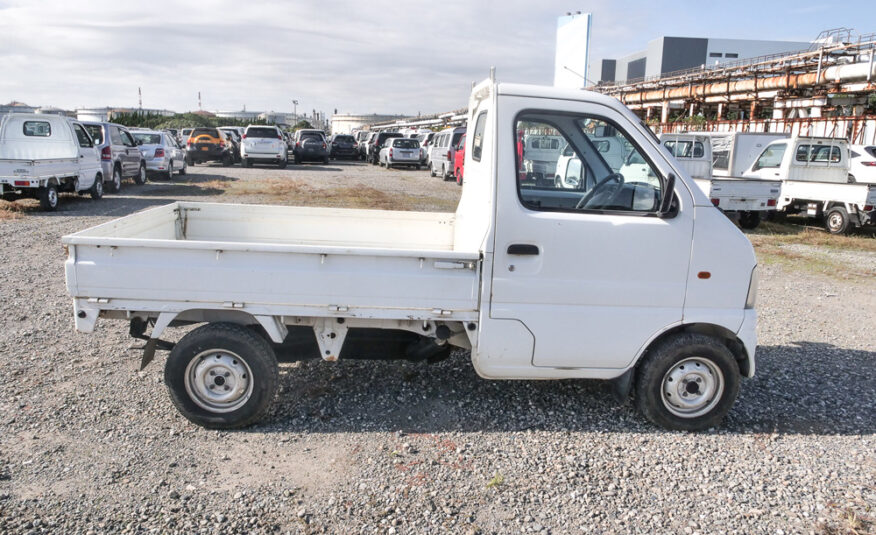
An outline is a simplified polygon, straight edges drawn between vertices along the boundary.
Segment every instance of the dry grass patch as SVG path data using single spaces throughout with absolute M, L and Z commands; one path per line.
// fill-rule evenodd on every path
M 309 206 L 358 208 L 391 210 L 423 210 L 452 211 L 456 209 L 457 200 L 388 192 L 359 184 L 340 187 L 336 186 L 322 188 L 314 187 L 300 180 L 292 179 L 267 179 L 256 181 L 238 181 L 232 182 L 216 180 L 200 183 L 199 187 L 221 190 L 224 194 L 240 196 L 255 196 L 266 202 L 280 204 Z
M 39 202 L 33 199 L 21 199 L 15 202 L 0 199 L 0 221 L 7 220 L 13 220 L 21 218 L 24 214 L 39 210 Z

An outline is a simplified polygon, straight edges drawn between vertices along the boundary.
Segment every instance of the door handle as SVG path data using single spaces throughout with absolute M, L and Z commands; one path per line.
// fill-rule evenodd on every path
M 507 254 L 512 255 L 538 255 L 540 251 L 539 250 L 538 246 L 529 244 L 513 244 L 508 246 Z

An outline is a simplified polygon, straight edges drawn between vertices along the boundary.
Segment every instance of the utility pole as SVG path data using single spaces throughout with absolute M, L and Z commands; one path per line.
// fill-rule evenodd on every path
M 297 111 L 298 100 L 294 99 L 292 101 L 293 105 L 293 109 L 294 123 L 297 125 L 298 122 Z

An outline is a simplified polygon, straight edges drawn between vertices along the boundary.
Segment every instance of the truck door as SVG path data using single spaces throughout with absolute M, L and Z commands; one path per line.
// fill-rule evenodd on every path
M 514 319 L 524 324 L 534 338 L 531 363 L 535 367 L 616 369 L 626 367 L 653 336 L 682 319 L 693 227 L 692 200 L 684 184 L 676 180 L 674 217 L 660 218 L 657 214 L 671 168 L 652 143 L 627 117 L 605 105 L 555 100 L 558 111 L 531 109 L 532 99 L 505 96 L 499 108 L 517 110 L 499 116 L 496 221 L 490 314 L 491 319 Z M 520 168 L 531 168 L 527 145 L 520 156 L 514 134 L 522 131 L 526 135 L 551 135 L 563 137 L 581 162 L 579 179 L 565 182 L 579 185 L 574 190 L 521 172 Z M 610 162 L 599 152 L 599 143 L 608 137 L 625 149 L 624 159 Z M 620 162 L 641 161 L 644 165 L 619 167 Z M 636 169 L 623 177 L 621 169 Z
M 85 190 L 91 187 L 100 168 L 98 156 L 92 139 L 81 124 L 77 123 L 71 123 L 79 149 L 79 186 L 80 190 Z

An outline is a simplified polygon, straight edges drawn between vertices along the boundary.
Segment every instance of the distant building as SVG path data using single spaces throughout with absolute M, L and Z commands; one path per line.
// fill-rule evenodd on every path
M 263 112 L 242 110 L 240 111 L 216 111 L 215 116 L 219 118 L 225 118 L 243 121 L 250 121 L 258 119 Z
M 376 114 L 366 115 L 344 114 L 334 114 L 331 118 L 331 132 L 334 134 L 349 134 L 355 129 L 360 129 L 364 126 L 379 123 L 398 120 L 406 118 L 406 116 L 400 115 L 386 115 Z
M 177 113 L 170 110 L 127 107 L 100 107 L 98 108 L 80 108 L 75 111 L 76 118 L 81 121 L 110 121 L 115 114 L 124 113 L 137 113 L 150 114 L 164 116 L 172 116 Z
M 718 64 L 766 55 L 809 49 L 810 42 L 778 41 L 762 41 L 756 40 L 671 37 L 658 38 L 648 42 L 646 49 L 617 59 L 602 59 L 600 82 L 611 82 L 635 81 L 643 78 L 663 75 L 676 71 L 700 67 L 710 67 Z
M 37 110 L 37 108 L 18 101 L 13 101 L 9 103 L 4 105 L 0 105 L 0 114 L 11 113 L 35 113 Z
M 36 112 L 38 114 L 49 114 L 65 116 L 74 116 L 77 114 L 73 111 L 65 110 L 60 108 L 49 106 L 44 106 L 37 109 Z

